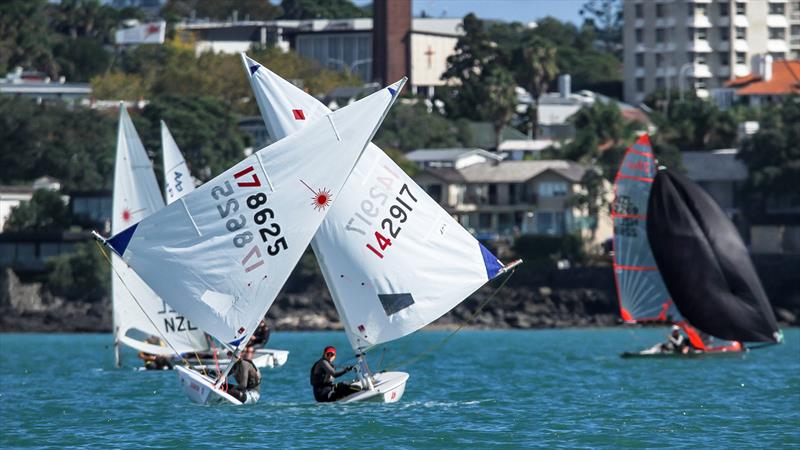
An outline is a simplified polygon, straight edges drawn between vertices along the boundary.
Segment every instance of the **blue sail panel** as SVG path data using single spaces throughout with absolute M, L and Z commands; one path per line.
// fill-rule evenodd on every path
M 118 255 L 122 256 L 124 253 L 138 225 L 139 224 L 135 224 L 130 227 L 126 229 L 114 236 L 109 239 L 107 243 Z
M 483 245 L 479 243 L 480 248 L 487 274 L 488 279 L 490 280 L 497 276 L 502 269 L 502 265 L 498 259 L 487 249 Z

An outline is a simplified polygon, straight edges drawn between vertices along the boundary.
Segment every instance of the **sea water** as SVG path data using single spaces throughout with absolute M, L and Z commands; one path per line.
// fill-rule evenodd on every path
M 282 448 L 437 448 L 616 447 L 775 448 L 800 445 L 800 329 L 785 330 L 786 344 L 753 351 L 742 357 L 642 360 L 621 360 L 619 352 L 647 347 L 666 337 L 666 329 L 609 329 L 518 331 L 461 331 L 437 349 L 449 332 L 421 332 L 368 355 L 373 369 L 401 364 L 410 375 L 405 395 L 398 404 L 315 404 L 309 384 L 309 369 L 327 344 L 339 347 L 340 364 L 347 364 L 348 347 L 342 332 L 274 332 L 268 346 L 291 351 L 286 366 L 265 370 L 258 405 L 205 407 L 191 404 L 180 390 L 175 372 L 133 371 L 139 363 L 132 351 L 123 352 L 124 368 L 114 369 L 110 335 L 0 334 L 0 448 Z

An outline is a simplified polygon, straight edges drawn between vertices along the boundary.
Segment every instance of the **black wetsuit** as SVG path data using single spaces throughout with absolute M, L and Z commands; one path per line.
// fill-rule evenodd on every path
M 253 334 L 248 346 L 256 348 L 261 348 L 265 347 L 269 339 L 270 333 L 270 329 L 265 325 L 259 325 Z
M 337 371 L 332 363 L 324 358 L 320 358 L 311 368 L 310 377 L 310 383 L 313 388 L 314 396 L 317 402 L 333 402 L 354 392 L 358 392 L 358 388 L 355 388 L 346 383 L 334 383 L 334 379 L 348 372 L 350 368 L 347 368 Z
M 238 385 L 228 385 L 228 393 L 239 400 L 243 403 L 247 400 L 246 392 L 250 390 L 254 390 L 258 391 L 260 387 L 261 375 L 258 369 L 251 360 L 243 358 L 234 364 L 231 371 Z

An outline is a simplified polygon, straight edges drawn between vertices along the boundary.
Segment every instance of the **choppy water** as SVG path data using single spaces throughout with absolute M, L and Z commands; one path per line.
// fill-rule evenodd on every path
M 203 407 L 190 404 L 179 389 L 174 372 L 138 372 L 113 368 L 110 335 L 0 335 L 0 447 L 169 448 L 421 448 L 624 447 L 771 448 L 800 446 L 800 329 L 786 330 L 787 344 L 753 352 L 742 358 L 712 358 L 685 360 L 621 360 L 617 353 L 649 346 L 665 336 L 665 330 L 598 329 L 594 330 L 504 331 L 463 331 L 433 357 L 421 360 L 405 368 L 411 375 L 404 398 L 397 404 L 316 405 L 308 385 L 308 370 L 325 344 L 338 345 L 342 357 L 347 344 L 342 333 L 274 333 L 269 346 L 291 350 L 288 364 L 265 373 L 261 402 L 251 407 Z M 383 366 L 402 360 L 441 340 L 447 332 L 423 332 L 397 342 L 386 353 Z M 132 351 L 124 356 L 129 365 L 137 364 Z M 381 359 L 380 351 L 370 357 L 374 368 Z

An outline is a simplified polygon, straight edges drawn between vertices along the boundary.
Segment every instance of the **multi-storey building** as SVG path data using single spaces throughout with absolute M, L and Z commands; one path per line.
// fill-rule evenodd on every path
M 709 95 L 709 89 L 723 86 L 725 81 L 751 73 L 756 60 L 764 55 L 770 55 L 776 60 L 796 57 L 800 49 L 800 0 L 624 0 L 624 95 L 627 102 L 637 104 L 648 94 L 658 90 L 694 89 L 701 98 Z

